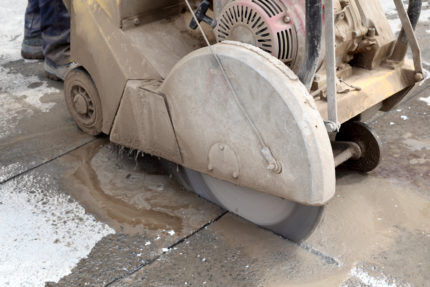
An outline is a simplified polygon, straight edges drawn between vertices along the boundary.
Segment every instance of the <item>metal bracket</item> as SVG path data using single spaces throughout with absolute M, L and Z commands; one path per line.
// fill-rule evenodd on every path
M 337 78 L 336 71 L 335 43 L 334 20 L 334 11 L 333 0 L 325 0 L 325 32 L 326 54 L 326 66 L 327 88 L 328 121 L 325 123 L 326 127 L 329 132 L 333 132 L 338 131 L 340 127 L 338 119 L 337 95 L 336 78 Z
M 328 133 L 337 132 L 340 130 L 341 124 L 339 122 L 325 121 L 324 122 L 324 123 Z

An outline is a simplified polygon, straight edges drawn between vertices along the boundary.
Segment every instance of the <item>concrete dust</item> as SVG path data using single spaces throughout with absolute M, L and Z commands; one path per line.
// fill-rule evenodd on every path
M 430 138 L 428 139 L 420 140 L 409 138 L 405 139 L 403 141 L 407 146 L 410 150 L 415 151 L 419 151 L 424 149 L 429 150 L 430 150 Z
M 430 96 L 427 97 L 423 98 L 425 97 L 420 97 L 419 100 L 425 103 L 429 106 L 430 106 Z
M 359 258 L 368 258 L 376 252 L 388 249 L 395 241 L 397 230 L 396 226 L 400 226 L 408 230 L 421 230 L 430 234 L 430 203 L 409 187 L 399 186 L 387 180 L 353 174 L 345 174 L 338 177 L 337 197 L 328 205 L 323 222 L 316 231 L 307 241 L 312 246 L 338 259 L 346 266 L 350 265 Z
M 85 210 L 67 195 L 57 192 L 60 188 L 52 175 L 42 175 L 32 172 L 0 185 L 0 286 L 44 286 L 44 282 L 48 280 L 55 281 L 68 274 L 81 258 L 86 257 L 97 242 L 105 236 L 115 232 L 106 225 L 96 221 L 93 216 L 85 214 Z
M 375 270 L 378 269 L 374 266 L 371 267 L 371 270 L 365 268 L 367 266 L 357 265 L 350 271 L 350 278 L 346 281 L 341 284 L 340 287 L 364 286 L 381 287 L 398 287 L 402 286 L 407 287 L 411 285 L 407 284 L 398 283 L 396 279 L 390 278 L 385 275 L 381 270 Z

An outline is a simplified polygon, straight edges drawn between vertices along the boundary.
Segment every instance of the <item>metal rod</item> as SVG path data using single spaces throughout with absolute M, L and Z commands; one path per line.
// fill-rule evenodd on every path
M 354 154 L 353 155 L 354 151 L 352 147 L 348 147 L 348 148 L 336 156 L 334 160 L 335 160 L 335 167 L 337 167 L 348 160 L 352 158 Z
M 391 56 L 391 60 L 396 62 L 402 61 L 405 57 L 407 52 L 408 46 L 408 39 L 406 35 L 405 30 L 402 28 L 400 32 Z M 407 13 L 413 29 L 415 30 L 417 24 L 421 13 L 422 7 L 422 0 L 409 0 L 409 3 Z
M 411 47 L 411 51 L 412 51 L 415 70 L 416 73 L 420 73 L 422 75 L 423 72 L 421 54 L 421 50 L 420 48 L 414 32 L 414 29 L 408 16 L 404 8 L 403 4 L 401 0 L 393 0 L 396 7 L 402 24 L 402 28 L 404 32 Z
M 360 158 L 361 154 L 361 149 L 359 145 L 353 142 L 336 142 L 335 144 L 343 146 L 347 146 L 347 147 L 343 149 L 340 153 L 336 154 L 334 158 L 335 163 L 335 167 L 337 167 L 350 159 L 356 159 Z
M 336 68 L 335 45 L 334 18 L 334 11 L 333 0 L 325 0 L 325 34 L 326 56 L 326 66 L 327 88 L 328 119 L 331 122 L 338 126 L 338 111 L 337 102 L 336 79 Z

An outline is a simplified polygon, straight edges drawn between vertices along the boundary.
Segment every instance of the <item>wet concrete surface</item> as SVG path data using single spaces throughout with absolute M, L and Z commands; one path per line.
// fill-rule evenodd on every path
M 338 270 L 338 262 L 316 255 L 297 245 L 258 227 L 232 214 L 228 214 L 194 236 L 183 242 L 174 249 L 160 257 L 156 261 L 123 280 L 116 282 L 111 286 L 270 286 L 276 286 L 280 276 L 293 282 L 302 282 L 320 277 L 324 273 Z M 160 272 L 166 276 L 159 277 Z
M 413 98 L 403 104 L 388 114 L 384 115 L 372 123 L 383 143 L 383 162 L 375 172 L 379 176 L 398 182 L 399 185 L 413 183 L 425 198 L 430 198 L 430 124 L 430 110 L 428 105 L 419 98 L 429 97 L 428 84 L 425 84 L 415 93 Z
M 416 97 L 394 111 L 374 121 L 372 125 L 388 148 L 384 150 L 384 160 L 378 169 L 366 175 L 339 169 L 337 173 L 337 195 L 327 206 L 322 223 L 308 239 L 299 245 L 284 240 L 230 214 L 225 216 L 192 238 L 178 245 L 176 250 L 162 256 L 153 263 L 143 268 L 131 276 L 117 282 L 112 286 L 390 286 L 428 286 L 430 263 L 430 237 L 429 164 L 413 164 L 409 161 L 419 158 L 418 163 L 423 163 L 430 158 L 430 146 L 427 141 L 430 129 L 421 116 L 430 109 Z M 400 119 L 406 115 L 408 120 Z M 397 127 L 391 123 L 397 121 Z M 167 275 L 160 277 L 160 273 Z
M 98 139 L 51 162 L 31 171 L 25 175 L 34 178 L 46 179 L 45 174 L 49 175 L 49 183 L 54 186 L 46 187 L 47 192 L 52 190 L 72 196 L 71 201 L 76 201 L 98 220 L 107 223 L 117 232 L 105 237 L 96 244 L 89 255 L 78 263 L 71 273 L 56 284 L 50 283 L 55 286 L 102 286 L 119 278 L 126 276 L 159 256 L 168 249 L 192 234 L 224 213 L 222 209 L 203 200 L 193 193 L 185 190 L 166 174 L 157 159 L 133 153 L 110 144 L 106 139 Z M 20 186 L 20 175 L 15 180 L 19 188 L 26 190 L 27 186 Z
M 43 63 L 35 61 L 27 62 L 23 60 L 17 60 L 1 66 L 8 70 L 9 79 L 5 79 L 7 86 L 0 87 L 0 93 L 5 93 L 2 99 L 2 118 L 0 122 L 0 182 L 4 182 L 8 179 L 57 157 L 93 140 L 93 138 L 80 132 L 69 115 L 65 105 L 62 90 L 62 84 L 54 81 L 47 81 L 43 73 Z M 22 84 L 27 85 L 23 88 L 18 87 Z
M 373 172 L 366 175 L 339 169 L 337 173 L 337 194 L 326 208 L 323 220 L 313 235 L 300 245 L 290 242 L 220 209 L 180 187 L 162 168 L 157 159 L 137 154 L 108 143 L 106 138 L 95 139 L 80 132 L 69 117 L 61 92 L 61 84 L 48 82 L 39 103 L 30 106 L 24 95 L 14 96 L 9 108 L 17 111 L 2 127 L 8 135 L 0 138 L 0 181 L 3 187 L 12 183 L 31 194 L 31 188 L 25 178 L 30 177 L 45 184 L 40 205 L 54 193 L 67 196 L 69 201 L 84 207 L 87 213 L 100 222 L 106 223 L 114 230 L 97 242 L 88 254 L 78 262 L 68 275 L 55 282 L 48 282 L 48 286 L 383 286 L 429 286 L 430 271 L 430 106 L 419 98 L 429 96 L 429 81 L 417 89 L 409 100 L 389 113 L 377 116 L 371 123 L 384 145 L 382 164 Z M 42 64 L 38 62 L 13 61 L 5 67 L 14 75 L 38 75 L 27 84 L 30 90 L 43 86 Z M 422 24 L 417 28 L 422 44 L 429 43 L 428 24 Z M 66 242 L 75 237 L 52 238 L 53 242 Z M 430 59 L 430 50 L 424 45 L 423 54 L 425 59 Z M 65 225 L 61 216 L 51 224 Z M 72 224 L 79 224 L 80 218 L 68 218 Z M 430 67 L 426 61 L 424 67 Z
M 222 209 L 200 198 L 192 192 L 187 191 L 166 174 L 158 159 L 124 150 L 101 139 L 72 152 L 57 161 L 64 167 L 62 182 L 66 191 L 98 219 L 109 224 L 117 233 L 106 237 L 96 244 L 89 256 L 81 261 L 71 273 L 59 282 L 59 286 L 80 286 L 86 284 L 92 286 L 100 286 L 124 277 L 152 261 L 168 249 L 225 213 Z

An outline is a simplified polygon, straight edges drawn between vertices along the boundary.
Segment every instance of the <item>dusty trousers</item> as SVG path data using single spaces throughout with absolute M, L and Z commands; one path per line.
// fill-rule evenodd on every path
M 42 38 L 43 51 L 47 64 L 54 67 L 65 65 L 70 62 L 70 16 L 62 0 L 29 0 L 25 15 L 25 24 L 24 39 L 32 41 L 30 40 L 40 41 Z

